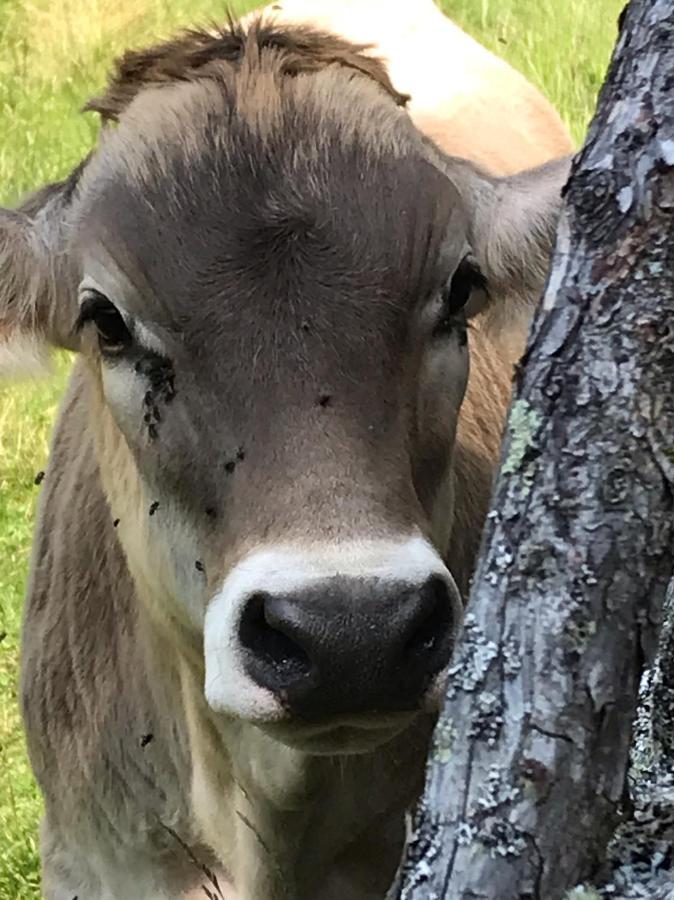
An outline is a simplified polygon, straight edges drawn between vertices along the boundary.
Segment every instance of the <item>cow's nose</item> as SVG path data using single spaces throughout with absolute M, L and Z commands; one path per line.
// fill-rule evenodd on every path
M 458 599 L 454 585 L 445 577 L 434 573 L 416 584 L 373 578 L 330 577 L 291 593 L 275 594 L 269 591 L 254 592 L 246 601 L 240 623 L 239 638 L 244 654 L 246 672 L 259 686 L 272 692 L 292 714 L 311 721 L 341 714 L 387 712 L 417 708 L 431 680 L 448 662 L 452 647 Z

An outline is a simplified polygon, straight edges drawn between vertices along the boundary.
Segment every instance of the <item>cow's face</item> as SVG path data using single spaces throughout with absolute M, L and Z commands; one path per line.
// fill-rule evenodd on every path
M 468 316 L 484 295 L 485 279 L 476 250 L 469 188 L 450 177 L 387 93 L 369 79 L 332 67 L 311 75 L 281 76 L 275 51 L 244 72 L 141 93 L 124 110 L 60 208 L 64 218 L 61 279 L 75 288 L 74 341 L 89 367 L 91 417 L 110 509 L 141 599 L 204 670 L 205 697 L 213 711 L 254 721 L 315 752 L 361 749 L 388 737 L 424 705 L 433 704 L 459 621 L 462 604 L 442 547 L 451 522 L 453 498 L 452 447 L 468 374 Z M 65 333 L 63 308 L 49 320 L 57 340 Z

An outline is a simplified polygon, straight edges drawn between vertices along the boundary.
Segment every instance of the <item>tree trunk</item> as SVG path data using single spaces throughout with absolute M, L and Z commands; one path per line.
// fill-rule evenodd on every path
M 643 898 L 647 900 L 674 900 L 674 582 L 670 582 L 662 625 L 660 645 L 654 666 L 646 670 L 642 679 L 640 706 L 637 716 L 629 777 L 630 793 L 633 803 L 630 813 L 623 818 L 609 846 L 607 860 L 598 890 L 600 896 L 614 900 Z M 584 894 L 580 891 L 573 895 L 578 900 L 585 896 L 596 897 L 598 893 Z
M 597 873 L 621 816 L 633 723 L 644 660 L 651 661 L 659 639 L 664 597 L 674 566 L 674 233 L 674 0 L 632 0 L 622 23 L 621 34 L 585 147 L 576 160 L 567 188 L 549 280 L 515 388 L 498 479 L 462 637 L 449 678 L 446 702 L 435 732 L 425 792 L 392 896 L 409 900 L 560 899 L 573 886 Z

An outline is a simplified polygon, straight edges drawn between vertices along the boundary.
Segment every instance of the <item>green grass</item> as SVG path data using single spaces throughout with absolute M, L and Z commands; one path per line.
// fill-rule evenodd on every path
M 71 0 L 0 0 L 0 203 L 10 203 L 32 187 L 63 175 L 80 160 L 95 139 L 96 125 L 92 116 L 78 116 L 78 108 L 102 83 L 113 56 L 125 47 L 166 35 L 178 25 L 222 18 L 223 3 L 212 0 Z M 46 465 L 48 433 L 69 366 L 64 356 L 57 361 L 55 376 L 45 382 L 0 388 L 0 635 L 5 635 L 0 644 L 0 900 L 28 900 L 40 896 L 36 833 L 41 804 L 27 763 L 17 707 L 18 636 L 36 493 L 34 473 Z M 617 17 L 624 0 L 443 0 L 443 8 L 464 28 L 527 75 L 557 106 L 577 142 L 581 142 L 615 37 Z M 230 5 L 240 12 L 254 4 L 243 0 Z
M 27 556 L 33 524 L 34 501 L 38 489 L 34 484 L 35 474 L 46 461 L 48 436 L 67 367 L 66 359 L 57 362 L 58 376 L 43 384 L 0 389 L 0 633 L 5 635 L 0 647 L 0 896 L 5 900 L 38 896 L 38 875 L 36 853 L 36 824 L 39 813 L 39 802 L 26 757 L 18 711 L 16 682 L 17 676 L 18 639 Z
M 617 19 L 625 3 L 620 0 L 440 0 L 439 4 L 453 19 L 494 53 L 503 57 L 541 89 L 553 103 L 565 122 L 577 144 L 581 144 L 595 107 L 596 95 L 603 82 L 607 65 L 617 34 Z

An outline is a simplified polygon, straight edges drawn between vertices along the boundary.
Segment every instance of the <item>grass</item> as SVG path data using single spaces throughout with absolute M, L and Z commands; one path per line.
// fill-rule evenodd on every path
M 209 0 L 71 0 L 0 0 L 0 203 L 8 204 L 33 187 L 66 174 L 82 157 L 95 139 L 96 127 L 93 117 L 76 114 L 85 99 L 101 86 L 113 56 L 127 46 L 155 40 L 183 24 L 222 18 L 224 3 Z M 41 803 L 27 763 L 17 706 L 18 636 L 36 494 L 34 474 L 46 465 L 48 435 L 69 365 L 67 358 L 58 358 L 54 377 L 41 383 L 0 387 L 0 683 L 0 900 L 32 900 L 40 895 L 36 832 Z M 443 0 L 445 12 L 488 47 L 511 62 L 543 90 L 560 111 L 577 142 L 581 142 L 615 37 L 616 21 L 624 0 Z M 230 4 L 239 13 L 254 4 L 247 0 Z

